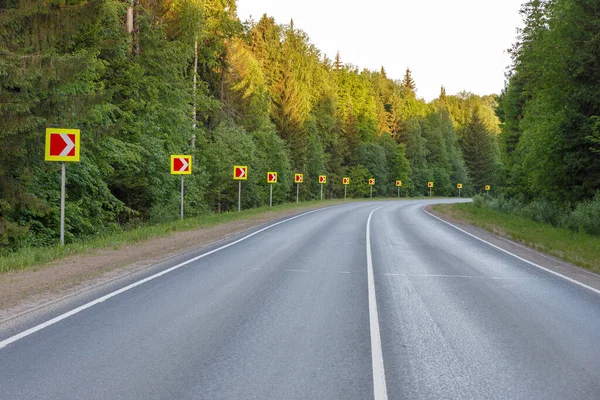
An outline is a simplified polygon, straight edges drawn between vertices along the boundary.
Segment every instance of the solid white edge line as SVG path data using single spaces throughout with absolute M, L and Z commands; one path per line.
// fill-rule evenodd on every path
M 387 400 L 388 396 L 383 357 L 380 329 L 377 306 L 374 278 L 373 266 L 371 250 L 370 227 L 371 218 L 374 212 L 384 207 L 375 208 L 369 215 L 366 226 L 366 250 L 367 258 L 368 280 L 369 313 L 370 325 L 371 346 L 372 362 L 373 383 L 374 395 L 374 400 Z
M 78 307 L 49 320 L 6 339 L 0 342 L 0 350 L 8 345 L 26 337 L 43 329 L 59 322 L 109 299 L 129 290 L 166 274 L 205 257 L 232 246 L 241 242 L 260 233 L 279 225 L 310 214 L 332 208 L 332 206 L 313 210 L 297 215 L 267 226 L 243 237 L 237 240 L 190 259 L 167 269 L 131 284 Z
M 493 244 L 466 231 L 434 215 L 429 212 L 423 207 L 423 211 L 432 217 L 450 226 L 475 239 L 484 243 L 519 260 L 533 266 L 566 280 L 579 286 L 589 290 L 597 294 L 600 294 L 600 290 L 594 288 L 587 285 L 576 280 L 544 267 L 537 264 L 533 262 L 523 258 L 511 252 Z

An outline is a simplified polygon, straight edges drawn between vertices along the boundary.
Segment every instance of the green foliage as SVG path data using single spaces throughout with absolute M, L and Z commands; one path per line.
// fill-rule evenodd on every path
M 575 203 L 591 199 L 600 186 L 600 163 L 597 121 L 600 115 L 600 62 L 597 56 L 597 50 L 600 39 L 600 8 L 596 2 L 573 0 L 541 1 L 532 0 L 524 4 L 521 11 L 525 25 L 512 51 L 513 65 L 508 83 L 501 98 L 499 114 L 502 118 L 502 138 L 508 170 L 506 194 L 530 201 L 538 199 L 562 204 Z
M 596 193 L 595 198 L 581 203 L 562 221 L 562 225 L 576 231 L 598 236 L 600 236 L 600 191 Z
M 495 139 L 490 134 L 477 113 L 474 113 L 471 121 L 466 125 L 462 134 L 461 146 L 463 151 L 465 163 L 470 172 L 470 178 L 473 184 L 475 191 L 482 192 L 486 185 L 494 185 L 496 182 L 495 176 L 494 153 L 494 143 Z
M 507 198 L 503 196 L 493 197 L 486 194 L 482 195 L 478 194 L 473 197 L 473 203 L 475 207 L 497 210 L 507 214 L 511 214 L 534 221 L 549 224 L 553 226 L 567 228 L 579 232 L 600 236 L 600 226 L 598 217 L 600 210 L 600 192 L 598 192 L 593 200 L 589 200 L 578 204 L 574 209 L 557 203 L 553 203 L 540 199 L 525 203 L 513 198 Z
M 250 178 L 242 183 L 242 205 L 244 209 L 268 204 L 269 194 L 266 172 L 278 171 L 278 183 L 272 187 L 275 204 L 295 199 L 293 173 L 305 174 L 299 193 L 302 200 L 319 199 L 318 175 L 328 175 L 325 197 L 342 198 L 344 191 L 342 177 L 351 176 L 348 195 L 361 198 L 369 196 L 368 178 L 375 178 L 374 196 L 396 195 L 395 180 L 403 180 L 403 195 L 424 195 L 427 181 L 436 181 L 436 194 L 452 194 L 457 180 L 468 186 L 468 172 L 458 145 L 453 109 L 446 104 L 452 96 L 429 105 L 417 96 L 417 87 L 408 69 L 402 82 L 391 80 L 383 67 L 377 71 L 362 70 L 342 60 L 338 53 L 334 62 L 322 56 L 305 33 L 291 24 L 281 26 L 265 14 L 257 23 L 238 21 L 235 0 L 162 0 L 134 3 L 132 31 L 127 26 L 129 2 L 110 0 L 45 1 L 3 2 L 0 16 L 0 111 L 4 124 L 0 136 L 4 148 L 0 156 L 0 246 L 5 250 L 51 245 L 57 241 L 60 191 L 59 164 L 43 162 L 44 127 L 51 126 L 82 129 L 82 162 L 68 165 L 67 184 L 67 243 L 73 243 L 91 236 L 98 236 L 178 219 L 181 178 L 169 173 L 170 154 L 192 154 L 194 175 L 185 177 L 185 213 L 189 218 L 237 208 L 238 183 L 232 180 L 233 165 L 248 165 Z M 471 95 L 467 101 L 491 105 L 492 100 Z M 597 133 L 596 125 L 589 127 L 591 136 Z
M 361 165 L 356 165 L 350 169 L 348 174 L 350 178 L 350 184 L 347 189 L 347 194 L 349 197 L 360 198 L 366 198 L 370 196 L 370 186 L 368 181 L 371 177 L 370 171 Z

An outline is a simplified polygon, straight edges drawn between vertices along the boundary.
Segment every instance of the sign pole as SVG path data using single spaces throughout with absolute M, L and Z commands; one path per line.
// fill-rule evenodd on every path
M 430 198 L 432 194 L 432 190 L 430 186 L 429 190 L 430 188 L 429 193 L 430 191 L 429 196 Z
M 320 193 L 321 201 L 323 201 L 323 184 L 319 185 L 321 186 L 321 191 Z
M 66 164 L 64 161 L 62 164 L 62 169 L 61 173 L 62 177 L 61 186 L 61 200 L 60 223 L 60 245 L 64 247 L 64 238 L 65 234 L 64 230 L 65 220 L 65 197 L 66 175 Z
M 296 199 L 296 203 L 299 203 L 299 183 L 297 183 L 297 188 Z
M 344 185 L 344 199 L 346 200 L 347 185 Z
M 273 184 L 270 184 L 270 207 L 272 207 L 272 203 L 273 191 Z
M 182 221 L 184 218 L 184 177 L 182 174 L 181 179 L 181 209 L 180 211 Z
M 371 184 L 370 189 L 370 198 L 372 199 L 373 186 Z
M 461 198 L 461 190 L 460 187 L 458 191 L 459 193 L 458 192 L 459 196 L 457 197 Z
M 398 185 L 398 198 L 400 198 L 400 188 Z
M 242 211 L 241 210 L 241 181 L 242 180 L 238 181 L 239 185 L 238 190 L 238 212 Z

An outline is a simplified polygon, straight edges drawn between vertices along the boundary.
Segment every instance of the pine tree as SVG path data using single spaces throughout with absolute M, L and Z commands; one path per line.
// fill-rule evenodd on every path
M 412 97 L 416 97 L 416 85 L 412 77 L 411 69 L 407 68 L 403 79 L 401 83 L 401 85 L 404 94 Z
M 344 66 L 343 62 L 341 61 L 341 57 L 339 51 L 336 54 L 334 64 L 334 68 L 336 72 L 341 70 Z
M 477 112 L 474 112 L 470 121 L 464 129 L 461 141 L 461 146 L 465 163 L 468 169 L 469 175 L 476 191 L 482 191 L 487 184 L 494 184 L 494 150 L 491 137 L 485 125 L 479 116 Z

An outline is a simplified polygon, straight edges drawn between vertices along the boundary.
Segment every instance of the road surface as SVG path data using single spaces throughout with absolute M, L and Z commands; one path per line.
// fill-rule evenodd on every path
M 350 203 L 317 211 L 214 245 L 213 251 L 183 265 L 179 259 L 160 276 L 150 276 L 94 302 L 81 304 L 72 313 L 46 315 L 44 325 L 23 323 L 22 330 L 0 338 L 0 399 L 210 399 L 303 399 L 600 399 L 600 295 L 535 267 L 479 241 L 424 213 L 424 201 Z

